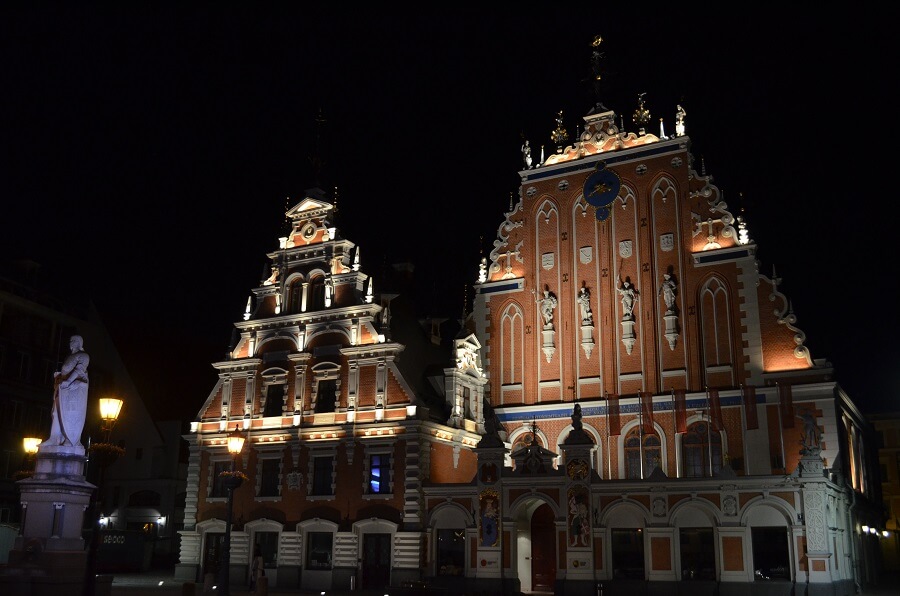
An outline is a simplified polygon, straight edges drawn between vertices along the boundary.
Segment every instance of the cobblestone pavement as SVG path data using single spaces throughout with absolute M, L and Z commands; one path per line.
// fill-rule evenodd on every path
M 151 571 L 146 572 L 113 574 L 111 596 L 206 596 L 203 584 L 175 579 L 172 570 Z M 867 587 L 858 596 L 900 596 L 900 574 L 884 574 L 879 585 Z M 267 591 L 269 596 L 320 596 L 321 592 L 296 589 L 274 588 Z M 327 591 L 325 596 L 381 596 L 392 593 L 392 590 L 365 591 L 359 590 L 354 592 Z M 236 596 L 266 596 L 258 593 L 253 594 L 247 585 L 231 585 L 231 593 Z

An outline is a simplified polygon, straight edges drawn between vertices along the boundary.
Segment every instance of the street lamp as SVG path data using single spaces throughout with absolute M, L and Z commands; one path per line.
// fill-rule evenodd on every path
M 242 450 L 246 438 L 239 430 L 239 426 L 235 425 L 234 430 L 228 434 L 226 440 L 228 452 L 231 456 L 231 468 L 229 472 L 222 472 L 223 485 L 227 491 L 226 525 L 223 546 L 222 562 L 220 566 L 220 586 L 219 595 L 224 596 L 230 596 L 230 553 L 231 531 L 233 512 L 233 491 L 242 485 L 244 474 L 235 470 L 235 460 Z
M 23 465 L 23 469 L 15 472 L 14 476 L 15 480 L 20 480 L 32 477 L 35 470 L 35 457 L 42 439 L 33 437 L 25 437 L 23 440 L 23 447 L 25 454 Z
M 106 468 L 125 452 L 123 448 L 110 442 L 110 433 L 117 421 L 123 405 L 123 400 L 115 398 L 100 398 L 99 404 L 103 442 L 92 442 L 89 447 L 90 460 L 95 460 L 99 467 L 98 482 L 90 503 L 91 512 L 88 518 L 93 525 L 88 553 L 84 586 L 84 596 L 91 596 L 95 593 L 96 573 L 96 561 L 99 542 L 100 516 L 102 512 L 98 506 L 103 489 L 103 483 Z

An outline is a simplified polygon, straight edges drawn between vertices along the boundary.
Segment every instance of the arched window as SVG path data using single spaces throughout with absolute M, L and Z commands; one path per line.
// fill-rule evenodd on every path
M 291 282 L 288 291 L 288 312 L 294 314 L 302 312 L 303 298 L 304 282 L 300 277 Z
M 325 277 L 318 275 L 310 279 L 308 290 L 307 305 L 306 312 L 312 312 L 322 310 L 325 308 Z
M 636 426 L 629 431 L 624 440 L 625 476 L 629 479 L 638 479 L 649 476 L 653 469 L 661 464 L 661 441 L 656 433 L 643 433 L 643 449 L 640 426 Z M 641 468 L 641 454 L 643 450 L 643 476 Z
M 722 459 L 722 446 L 720 432 L 712 430 L 706 422 L 700 421 L 689 426 L 682 439 L 682 453 L 684 477 L 710 477 L 721 469 Z

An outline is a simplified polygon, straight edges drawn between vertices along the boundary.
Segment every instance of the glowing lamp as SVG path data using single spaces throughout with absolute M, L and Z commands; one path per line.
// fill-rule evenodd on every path
M 37 453 L 41 439 L 32 437 L 24 437 L 23 440 L 23 445 L 25 453 L 29 455 L 32 455 Z
M 123 405 L 123 400 L 114 398 L 100 398 L 99 403 L 101 420 L 108 423 L 117 421 Z
M 862 532 L 864 533 L 868 533 L 869 531 L 869 526 L 867 525 L 863 525 L 862 528 Z
M 233 455 L 237 455 L 241 453 L 245 439 L 243 435 L 239 430 L 239 428 L 236 424 L 234 431 L 228 434 L 227 439 L 227 444 L 228 452 Z

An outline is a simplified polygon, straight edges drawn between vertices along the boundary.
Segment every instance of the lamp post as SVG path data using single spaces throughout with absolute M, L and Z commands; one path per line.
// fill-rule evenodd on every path
M 230 596 L 230 553 L 231 531 L 233 512 L 233 493 L 236 488 L 240 487 L 243 481 L 242 476 L 235 473 L 235 459 L 241 453 L 245 439 L 239 430 L 239 426 L 235 425 L 234 430 L 227 435 L 227 448 L 231 458 L 231 468 L 229 473 L 225 473 L 223 480 L 223 485 L 227 491 L 226 524 L 220 568 L 219 595 L 224 596 Z
M 33 476 L 35 469 L 35 457 L 42 439 L 34 437 L 25 437 L 23 440 L 23 447 L 25 454 L 23 469 L 16 472 L 15 476 L 16 480 L 19 480 Z
M 89 519 L 93 525 L 87 559 L 84 586 L 84 596 L 93 596 L 95 592 L 96 576 L 96 562 L 99 539 L 100 516 L 103 510 L 98 505 L 102 505 L 101 498 L 105 473 L 106 468 L 124 453 L 124 449 L 110 442 L 110 433 L 117 421 L 123 405 L 123 400 L 115 398 L 100 398 L 99 403 L 101 422 L 102 442 L 91 443 L 89 447 L 90 459 L 96 460 L 99 467 L 98 483 L 91 499 Z

